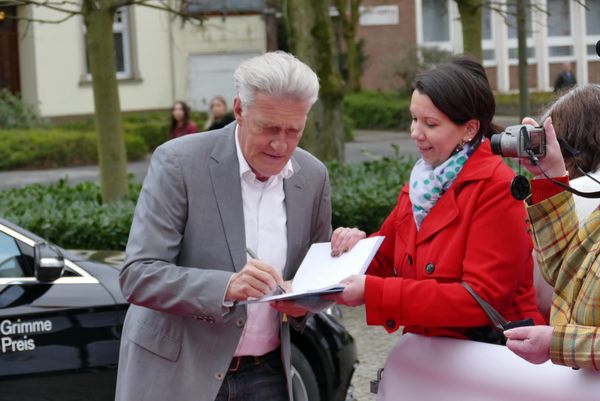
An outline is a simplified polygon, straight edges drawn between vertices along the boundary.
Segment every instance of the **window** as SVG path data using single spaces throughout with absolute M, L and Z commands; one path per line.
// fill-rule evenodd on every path
M 116 69 L 117 73 L 116 75 L 118 79 L 125 79 L 132 78 L 132 62 L 131 49 L 130 34 L 129 11 L 127 7 L 123 7 L 116 11 L 113 27 L 113 33 L 115 52 Z M 91 79 L 89 62 L 86 58 L 86 64 L 88 79 Z
M 26 277 L 24 266 L 22 265 L 23 261 L 23 257 L 15 239 L 8 235 L 0 231 L 0 278 Z
M 422 0 L 422 9 L 423 19 L 422 23 L 423 29 L 423 38 L 424 42 L 446 42 L 450 41 L 450 25 L 448 0 Z
M 565 36 L 571 36 L 571 29 L 569 5 L 569 0 L 548 0 L 548 37 Z
M 586 3 L 587 10 L 586 11 L 586 17 L 587 35 L 600 35 L 600 0 L 587 0 Z
M 571 0 L 547 0 L 548 16 L 547 24 L 548 44 L 548 54 L 550 59 L 568 59 L 573 57 L 574 53 L 573 42 L 574 44 L 570 6 Z
M 600 40 L 600 0 L 587 0 L 585 4 L 587 8 L 586 11 L 586 34 L 587 52 L 588 58 L 598 60 L 595 45 L 598 40 Z
M 494 62 L 496 58 L 495 48 L 492 23 L 492 12 L 490 8 L 484 6 L 482 10 L 482 40 L 483 60 L 485 65 L 490 64 Z

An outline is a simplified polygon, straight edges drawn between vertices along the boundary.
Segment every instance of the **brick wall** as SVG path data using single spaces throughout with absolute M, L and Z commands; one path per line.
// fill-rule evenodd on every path
M 362 6 L 399 5 L 399 24 L 382 26 L 360 26 L 358 32 L 358 38 L 363 39 L 365 43 L 364 50 L 367 56 L 366 67 L 361 82 L 364 89 L 373 90 L 391 90 L 397 88 L 399 84 L 392 79 L 393 64 L 402 57 L 402 53 L 407 46 L 416 44 L 415 11 L 415 0 L 363 0 Z
M 509 78 L 510 86 L 509 86 L 511 90 L 517 90 L 519 87 L 518 66 L 514 65 L 509 67 Z M 537 88 L 537 64 L 529 64 L 528 67 L 528 83 L 529 88 Z

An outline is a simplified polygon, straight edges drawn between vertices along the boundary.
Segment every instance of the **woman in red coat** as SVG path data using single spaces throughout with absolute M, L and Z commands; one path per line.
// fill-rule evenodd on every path
M 412 117 L 411 134 L 422 156 L 413 167 L 409 183 L 401 190 L 396 207 L 376 234 L 386 236 L 366 276 L 352 276 L 345 280 L 347 287 L 337 299 L 338 303 L 354 306 L 365 303 L 368 325 L 383 325 L 390 333 L 404 325 L 404 331 L 435 336 L 447 336 L 499 343 L 503 338 L 491 329 L 489 318 L 460 282 L 467 283 L 509 321 L 531 318 L 540 325 L 545 321 L 537 309 L 532 271 L 532 246 L 523 203 L 512 198 L 509 190 L 514 174 L 499 157 L 492 154 L 488 138 L 495 131 L 492 121 L 495 110 L 494 98 L 483 67 L 477 62 L 465 57 L 459 57 L 422 74 L 414 81 L 410 109 Z M 338 254 L 352 247 L 365 233 L 357 229 L 337 228 L 332 236 L 332 254 Z

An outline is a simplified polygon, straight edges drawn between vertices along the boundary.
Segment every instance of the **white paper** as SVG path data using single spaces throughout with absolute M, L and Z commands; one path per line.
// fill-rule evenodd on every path
M 383 240 L 384 236 L 377 236 L 361 240 L 349 251 L 337 257 L 331 257 L 331 242 L 313 244 L 302 262 L 292 282 L 293 291 L 288 293 L 269 296 L 258 299 L 253 299 L 240 303 L 267 302 L 278 300 L 286 300 L 297 299 L 302 297 L 320 295 L 339 292 L 343 291 L 344 286 L 339 283 L 350 275 L 364 274 L 373 259 Z

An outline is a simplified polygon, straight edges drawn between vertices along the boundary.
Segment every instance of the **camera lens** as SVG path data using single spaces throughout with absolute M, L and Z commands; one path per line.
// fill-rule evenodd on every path
M 490 139 L 490 144 L 492 153 L 498 155 L 502 155 L 502 147 L 501 143 L 502 139 L 502 133 L 498 134 L 493 134 Z

